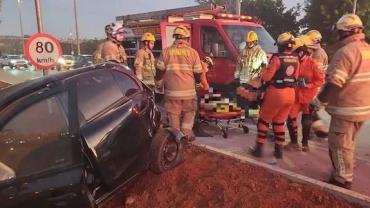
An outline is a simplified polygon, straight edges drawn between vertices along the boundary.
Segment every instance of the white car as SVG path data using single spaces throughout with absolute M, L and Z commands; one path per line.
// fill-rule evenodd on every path
M 8 64 L 10 65 L 8 65 L 11 69 L 15 68 L 18 69 L 25 68 L 25 69 L 29 67 L 29 63 L 23 56 L 19 55 L 7 55 L 7 59 L 9 60 Z

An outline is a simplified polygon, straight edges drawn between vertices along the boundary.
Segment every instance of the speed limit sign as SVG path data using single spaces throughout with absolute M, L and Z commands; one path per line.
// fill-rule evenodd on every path
M 25 46 L 25 54 L 27 58 L 32 64 L 38 68 L 45 69 L 49 69 L 56 65 L 57 61 L 62 55 L 62 49 L 60 44 L 57 39 L 50 35 L 46 33 L 37 33 L 29 38 Z

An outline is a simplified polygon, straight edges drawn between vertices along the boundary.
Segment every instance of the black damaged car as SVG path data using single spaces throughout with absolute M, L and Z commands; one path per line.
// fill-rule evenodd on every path
M 144 171 L 150 167 L 155 173 L 160 173 L 176 166 L 181 160 L 183 149 L 182 137 L 181 133 L 170 130 L 165 130 L 160 127 L 160 113 L 156 107 L 152 91 L 135 78 L 134 74 L 125 66 L 107 63 L 61 73 L 29 81 L 0 90 L 0 207 L 96 207 Z

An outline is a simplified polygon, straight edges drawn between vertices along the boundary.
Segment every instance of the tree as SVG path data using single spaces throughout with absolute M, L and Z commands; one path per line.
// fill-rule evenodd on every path
M 301 9 L 299 4 L 292 8 L 288 10 L 283 4 L 282 0 L 250 0 L 248 1 L 243 1 L 242 4 L 241 13 L 249 15 L 254 16 L 261 19 L 265 28 L 269 31 L 271 35 L 275 38 L 282 33 L 287 31 L 296 34 L 300 31 L 300 23 L 298 19 Z
M 241 14 L 243 14 L 257 17 L 263 22 L 263 26 L 269 31 L 271 35 L 275 38 L 280 34 L 287 31 L 292 32 L 297 34 L 300 29 L 300 22 L 297 20 L 300 14 L 301 8 L 299 4 L 292 8 L 288 10 L 283 4 L 282 0 L 243 0 L 241 7 Z M 236 12 L 231 9 L 235 9 L 235 5 L 237 0 L 227 1 L 229 0 L 197 0 L 197 2 L 202 4 L 212 2 L 221 5 L 225 5 L 227 9 L 228 7 L 230 12 Z
M 353 0 L 306 0 L 305 3 L 304 10 L 306 13 L 305 17 L 302 20 L 302 25 L 308 29 L 315 29 L 320 31 L 324 37 L 324 41 L 330 44 L 335 42 L 335 33 L 331 29 L 333 26 L 341 16 L 347 13 L 351 13 L 353 9 Z M 357 10 L 356 14 L 358 14 L 362 20 L 364 24 L 365 28 L 365 33 L 368 38 L 370 37 L 370 0 L 358 0 L 357 5 Z

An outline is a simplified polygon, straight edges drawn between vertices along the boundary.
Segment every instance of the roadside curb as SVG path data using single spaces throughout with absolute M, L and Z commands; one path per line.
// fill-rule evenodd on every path
M 261 162 L 254 159 L 237 154 L 226 151 L 222 149 L 194 142 L 192 144 L 201 148 L 204 148 L 213 152 L 219 153 L 254 165 L 264 168 L 286 177 L 293 181 L 305 184 L 312 185 L 320 189 L 331 193 L 352 203 L 359 204 L 363 206 L 370 207 L 370 197 L 356 192 L 338 187 L 330 184 L 295 173 L 291 171 L 285 170 L 276 166 L 267 164 L 268 163 Z

